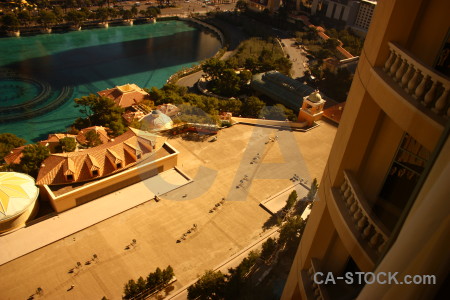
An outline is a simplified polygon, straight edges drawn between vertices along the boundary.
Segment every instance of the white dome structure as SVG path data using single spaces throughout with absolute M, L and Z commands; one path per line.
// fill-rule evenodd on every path
M 0 233 L 6 231 L 23 226 L 28 219 L 37 211 L 37 199 L 39 191 L 35 184 L 35 180 L 28 175 L 15 172 L 0 172 Z
M 145 128 L 150 131 L 161 131 L 171 129 L 173 126 L 173 122 L 171 118 L 160 111 L 158 110 L 154 110 L 149 114 L 143 117 L 140 121 L 144 122 L 143 123 L 144 128 Z

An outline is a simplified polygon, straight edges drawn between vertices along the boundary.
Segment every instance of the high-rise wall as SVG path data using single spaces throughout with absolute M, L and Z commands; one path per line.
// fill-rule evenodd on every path
M 450 145 L 448 138 L 450 80 L 443 73 L 449 74 L 449 54 L 450 2 L 435 0 L 391 0 L 378 2 L 348 97 L 345 110 L 326 166 L 315 203 L 291 269 L 283 294 L 282 299 L 317 299 L 344 295 L 360 299 L 394 299 L 430 299 L 440 292 L 440 285 L 445 279 L 450 268 L 448 234 L 450 230 L 448 198 L 449 158 Z M 397 271 L 401 274 L 436 274 L 436 285 L 356 285 L 337 280 L 336 284 L 323 285 L 314 284 L 313 275 L 319 271 L 341 276 L 348 272 L 364 272 Z

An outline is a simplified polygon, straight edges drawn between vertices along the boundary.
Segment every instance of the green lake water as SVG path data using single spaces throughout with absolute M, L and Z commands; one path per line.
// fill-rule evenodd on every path
M 83 30 L 78 32 L 59 33 L 26 37 L 0 39 L 0 119 L 0 133 L 8 132 L 13 133 L 31 142 L 46 138 L 49 133 L 62 132 L 80 115 L 72 99 L 85 95 L 126 83 L 135 83 L 141 87 L 161 87 L 172 74 L 184 67 L 189 67 L 206 58 L 213 56 L 221 46 L 219 40 L 211 34 L 198 29 L 183 21 L 166 21 L 153 24 L 113 27 L 106 29 Z

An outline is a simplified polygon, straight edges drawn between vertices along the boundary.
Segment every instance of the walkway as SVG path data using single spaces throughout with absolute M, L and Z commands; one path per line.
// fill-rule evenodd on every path
M 291 74 L 293 78 L 303 77 L 305 71 L 308 70 L 308 63 L 307 65 L 308 60 L 303 54 L 302 56 L 303 50 L 299 49 L 295 44 L 295 39 L 291 38 L 283 38 L 285 39 L 281 39 L 281 41 L 284 45 L 284 50 L 287 55 L 289 55 L 289 57 L 292 63 Z
M 59 214 L 51 218 L 2 236 L 0 236 L 0 243 L 2 251 L 0 251 L 0 265 L 1 265 L 45 246 L 72 234 L 132 208 L 152 199 L 157 194 L 162 194 L 173 190 L 173 184 L 177 188 L 191 182 L 174 169 L 172 169 L 150 178 L 87 203 L 83 205 Z

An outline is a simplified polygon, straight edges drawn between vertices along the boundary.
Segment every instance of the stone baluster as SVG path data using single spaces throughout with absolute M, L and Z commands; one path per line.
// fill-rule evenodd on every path
M 421 73 L 419 69 L 416 69 L 414 74 L 410 81 L 408 83 L 406 91 L 411 95 L 416 88 L 420 77 L 420 73 Z
M 352 214 L 355 213 L 355 212 L 358 208 L 358 201 L 354 201 L 353 205 L 350 207 L 350 211 Z
M 405 73 L 407 68 L 408 64 L 406 59 L 405 59 L 403 60 L 402 61 L 401 66 L 400 66 L 395 74 L 394 80 L 399 83 Z
M 414 98 L 418 100 L 420 99 L 425 92 L 426 83 L 430 77 L 429 75 L 425 75 L 420 83 L 417 87 L 413 95 Z
M 347 199 L 351 194 L 352 196 L 352 194 L 350 186 L 347 186 L 347 188 L 343 194 L 344 198 Z
M 424 99 L 422 102 L 425 106 L 429 106 L 435 98 L 436 92 L 436 88 L 438 83 L 437 80 L 434 80 L 431 87 L 429 91 L 425 94 Z
M 353 195 L 354 194 L 350 195 L 351 196 L 347 198 L 346 203 L 347 207 L 351 207 L 355 201 L 355 199 Z
M 357 226 L 360 232 L 362 232 L 367 223 L 367 217 L 363 215 L 361 219 L 358 221 Z
M 447 105 L 448 96 L 450 91 L 450 88 L 446 87 L 445 88 L 445 89 L 441 95 L 437 100 L 433 109 L 432 109 L 435 113 L 439 114 L 442 113 Z
M 408 87 L 407 86 L 407 85 L 412 74 L 413 74 L 414 70 L 413 64 L 409 64 L 407 71 L 406 71 L 401 79 L 400 84 L 402 88 Z
M 393 61 L 394 62 L 395 57 L 395 53 L 392 49 L 390 53 L 390 54 L 385 64 L 383 69 L 384 69 L 385 72 L 389 72 L 388 71 L 392 65 Z
M 378 244 L 380 239 L 380 235 L 381 236 L 379 232 L 375 230 L 374 234 L 370 240 L 369 242 L 372 248 L 375 248 Z
M 347 188 L 347 186 L 348 188 L 347 183 L 345 179 L 344 181 L 340 188 L 341 192 L 344 193 L 344 192 Z
M 372 230 L 372 224 L 369 222 L 367 222 L 367 226 L 366 227 L 363 231 L 363 236 L 366 240 L 369 237 Z
M 394 62 L 389 71 L 389 75 L 394 76 L 395 73 L 399 67 L 402 60 L 399 54 L 396 58 L 395 62 Z
M 359 206 L 356 211 L 353 215 L 353 218 L 356 223 L 358 223 L 359 220 L 363 217 L 363 213 L 361 208 Z

